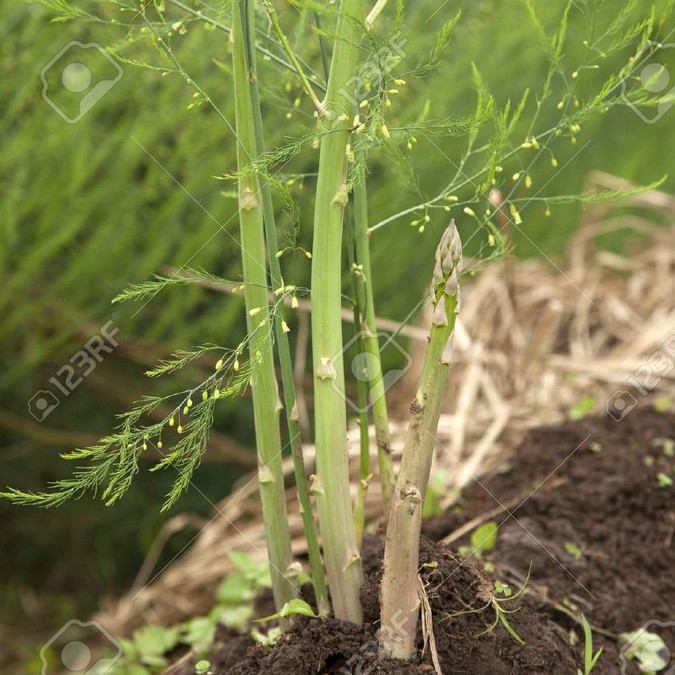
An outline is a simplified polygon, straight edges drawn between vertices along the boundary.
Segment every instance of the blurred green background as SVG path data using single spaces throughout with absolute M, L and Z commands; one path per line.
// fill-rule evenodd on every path
M 231 184 L 213 178 L 235 169 L 234 138 L 225 120 L 233 121 L 227 33 L 197 21 L 177 26 L 170 44 L 185 73 L 211 98 L 222 114 L 194 97 L 195 89 L 180 74 L 163 75 L 157 68 L 174 66 L 127 27 L 137 18 L 114 3 L 77 3 L 102 21 L 51 22 L 55 11 L 33 3 L 3 3 L 0 7 L 0 95 L 2 100 L 0 171 L 0 463 L 2 484 L 36 490 L 72 470 L 58 453 L 93 442 L 111 429 L 117 415 L 143 394 L 161 394 L 196 381 L 200 365 L 166 382 L 148 380 L 143 372 L 174 349 L 207 343 L 235 346 L 244 335 L 243 299 L 192 286 L 172 288 L 147 303 L 111 306 L 111 299 L 125 287 L 180 266 L 200 267 L 234 281 L 239 280 L 238 225 Z M 38 644 L 66 619 L 86 616 L 102 599 L 127 589 L 163 521 L 182 510 L 205 515 L 254 462 L 251 408 L 246 399 L 222 406 L 215 424 L 221 442 L 205 459 L 210 465 L 195 475 L 196 490 L 188 492 L 172 513 L 159 515 L 159 506 L 173 476 L 142 471 L 126 498 L 111 510 L 88 497 L 53 511 L 36 511 L 0 502 L 0 649 L 9 660 L 34 661 Z M 476 107 L 470 64 L 475 63 L 500 108 L 532 89 L 522 122 L 525 131 L 549 64 L 520 0 L 435 3 L 420 0 L 409 8 L 404 61 L 393 73 L 406 72 L 433 46 L 435 30 L 461 7 L 463 15 L 436 68 L 424 78 L 410 80 L 393 99 L 386 121 L 391 130 L 417 119 L 424 110 L 428 119 L 468 114 Z M 561 137 L 554 148 L 560 171 L 535 167 L 532 173 L 535 190 L 551 178 L 543 194 L 580 193 L 589 172 L 598 169 L 647 185 L 670 172 L 675 146 L 675 108 L 650 125 L 625 105 L 595 116 L 581 127 L 576 146 Z M 435 210 L 424 235 L 408 224 L 414 215 L 396 221 L 372 235 L 378 315 L 402 321 L 417 303 L 427 284 L 433 253 L 447 215 Z M 53 388 L 49 381 L 78 349 L 109 320 L 118 328 L 119 347 L 46 416 L 35 408 L 35 393 Z M 261 70 L 270 148 L 314 124 L 308 104 L 293 107 L 299 88 L 293 74 L 263 60 Z M 541 203 L 523 210 L 523 230 L 512 232 L 516 256 L 558 256 L 581 219 L 579 205 L 556 207 L 547 219 Z M 128 60 L 108 62 L 99 51 L 87 50 L 94 79 L 120 79 L 77 122 L 70 124 L 45 101 L 40 73 L 46 68 L 47 96 L 71 118 L 78 115 L 81 93 L 64 90 L 54 72 L 71 58 L 74 42 L 108 47 Z M 450 180 L 466 140 L 440 136 L 432 142 L 421 138 L 409 156 L 425 198 L 434 195 Z M 370 217 L 373 224 L 420 201 L 384 153 L 376 151 L 369 166 Z M 279 209 L 281 233 L 290 243 L 311 248 L 311 210 L 317 152 L 308 148 L 292 162 L 292 172 L 309 174 L 288 187 L 297 201 L 297 212 Z M 600 2 L 599 25 L 592 24 L 588 2 L 571 8 L 563 65 L 567 77 L 590 58 L 583 40 L 616 17 L 617 6 Z M 307 61 L 320 71 L 319 44 L 292 8 L 278 3 L 282 20 Z M 598 59 L 599 69 L 581 71 L 580 93 L 594 94 L 606 74 L 618 70 L 635 51 L 635 44 Z M 306 287 L 311 264 L 301 252 L 284 257 L 286 282 Z M 565 2 L 534 2 L 547 33 L 558 30 Z M 191 531 L 173 537 L 158 564 L 164 566 L 191 540 Z M 633 26 L 650 13 L 649 3 L 634 3 L 626 23 Z M 556 124 L 556 105 L 546 107 L 537 126 L 540 131 Z M 675 24 L 670 17 L 653 37 L 666 42 Z M 226 2 L 210 13 L 227 24 Z M 556 78 L 549 101 L 555 104 L 563 93 Z M 668 175 L 662 189 L 675 192 L 675 175 Z M 507 176 L 520 168 L 516 160 L 504 167 Z M 474 226 L 457 215 L 465 234 Z M 143 61 L 154 68 L 135 66 L 130 60 Z

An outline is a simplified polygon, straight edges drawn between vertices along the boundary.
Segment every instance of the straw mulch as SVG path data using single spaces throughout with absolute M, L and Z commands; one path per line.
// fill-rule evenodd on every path
M 443 479 L 449 505 L 463 485 L 503 463 L 526 429 L 558 421 L 585 410 L 619 412 L 616 393 L 629 404 L 675 397 L 675 197 L 652 191 L 623 203 L 620 207 L 597 206 L 585 211 L 584 223 L 571 242 L 567 257 L 556 262 L 536 260 L 517 262 L 509 260 L 479 266 L 478 275 L 464 280 L 461 315 L 457 326 L 451 382 L 439 430 L 433 480 Z M 241 549 L 262 560 L 265 555 L 264 530 L 257 498 L 256 476 L 253 472 L 225 499 L 216 506 L 207 522 L 185 513 L 166 524 L 131 592 L 104 608 L 98 618 L 113 634 L 122 635 L 145 623 L 169 624 L 206 612 L 213 601 L 214 589 L 231 568 L 228 551 Z M 412 399 L 426 342 L 425 316 L 417 327 L 404 327 L 402 334 L 409 337 L 413 365 L 397 388 L 392 408 L 402 421 L 392 423 L 395 450 L 400 450 L 405 429 L 403 401 Z M 199 531 L 188 550 L 162 572 L 152 570 L 160 549 L 170 535 L 187 526 Z M 305 554 L 301 524 L 292 488 L 288 491 L 294 554 Z M 367 506 L 367 518 L 371 524 L 379 519 L 378 496 L 373 486 Z M 596 173 L 592 184 L 615 189 L 624 185 L 616 178 Z M 609 252 L 597 246 L 598 236 L 609 234 L 620 249 Z M 350 432 L 352 455 L 358 453 L 358 431 Z M 307 462 L 311 463 L 312 447 L 307 447 Z M 286 463 L 289 478 L 293 469 Z M 381 328 L 392 327 L 384 320 Z

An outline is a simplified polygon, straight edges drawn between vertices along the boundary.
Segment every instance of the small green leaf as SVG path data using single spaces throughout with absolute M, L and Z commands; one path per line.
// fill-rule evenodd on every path
M 266 634 L 260 632 L 255 629 L 251 630 L 251 637 L 257 642 L 266 647 L 272 647 L 283 633 L 279 627 L 273 627 Z
M 513 593 L 510 587 L 506 584 L 498 580 L 494 582 L 495 593 L 502 595 L 506 598 L 511 597 Z
M 216 606 L 212 613 L 220 623 L 239 632 L 244 632 L 247 628 L 249 622 L 253 614 L 253 603 L 244 603 L 231 605 L 225 604 Z
M 213 643 L 215 636 L 216 626 L 216 622 L 212 616 L 206 617 L 197 617 L 190 620 L 185 624 L 185 631 L 181 640 L 191 646 L 194 652 L 198 654 L 203 654 Z
M 256 620 L 256 622 L 265 622 L 294 615 L 302 615 L 310 617 L 316 617 L 310 605 L 302 599 L 293 599 L 284 604 L 280 612 Z
M 161 626 L 151 625 L 142 628 L 134 632 L 133 641 L 140 655 L 143 662 L 149 665 L 163 665 L 164 661 L 161 657 L 165 653 L 177 645 L 180 639 L 180 627 L 174 627 L 167 628 Z
M 575 544 L 571 542 L 566 542 L 564 545 L 565 551 L 569 554 L 577 560 L 579 560 L 583 556 L 583 552 L 580 547 Z
M 256 595 L 256 590 L 243 571 L 237 569 L 229 574 L 219 586 L 216 594 L 217 600 L 221 603 L 237 605 L 243 603 L 252 603 Z
M 653 406 L 654 410 L 658 412 L 667 412 L 671 410 L 673 406 L 673 400 L 668 397 L 659 397 L 654 401 Z
M 669 487 L 673 485 L 673 481 L 671 477 L 663 472 L 659 472 L 657 475 L 657 480 L 660 487 Z
M 204 660 L 199 660 L 195 665 L 195 671 L 196 675 L 207 675 L 211 667 L 210 661 Z
M 586 395 L 570 409 L 569 415 L 571 420 L 580 420 L 584 418 L 593 411 L 596 403 L 595 397 L 591 395 Z
M 471 546 L 476 551 L 476 555 L 493 549 L 496 543 L 498 526 L 493 520 L 478 527 L 471 535 Z

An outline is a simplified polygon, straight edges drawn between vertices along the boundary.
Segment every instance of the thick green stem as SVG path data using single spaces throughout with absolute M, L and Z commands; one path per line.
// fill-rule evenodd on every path
M 287 574 L 292 558 L 281 459 L 281 441 L 278 415 L 280 407 L 274 362 L 266 267 L 266 256 L 262 214 L 258 199 L 259 186 L 257 177 L 243 171 L 257 155 L 249 79 L 253 74 L 248 68 L 247 39 L 254 20 L 253 3 L 246 0 L 237 0 L 233 5 L 232 46 L 238 169 L 241 173 L 238 183 L 242 259 L 247 317 L 247 328 L 251 338 L 249 351 L 253 365 L 251 378 L 258 459 L 260 490 L 275 605 L 279 611 L 287 601 L 297 597 L 297 590 Z
M 330 610 L 321 554 L 309 494 L 309 483 L 305 469 L 301 433 L 296 402 L 296 396 L 290 348 L 284 314 L 284 304 L 279 302 L 275 314 L 275 335 L 280 367 L 286 419 L 289 434 L 297 492 L 307 542 L 313 585 L 319 613 L 323 616 L 328 614 Z M 283 293 L 284 284 L 278 256 L 278 242 L 272 194 L 269 181 L 265 180 L 261 184 L 260 189 L 270 274 L 274 290 Z M 255 48 L 253 26 L 249 24 L 247 37 L 247 59 L 256 147 L 256 155 L 261 155 L 265 150 L 264 130 L 257 79 Z
M 387 406 L 375 312 L 370 253 L 368 237 L 368 214 L 365 170 L 363 167 L 354 189 L 356 259 L 365 284 L 365 293 L 362 329 L 368 357 L 370 399 L 377 443 L 378 459 L 383 506 L 383 514 L 386 522 L 389 516 L 395 484 L 395 480 Z
M 360 624 L 363 618 L 359 592 L 363 579 L 361 559 L 357 543 L 350 496 L 344 389 L 344 375 L 341 315 L 341 253 L 343 218 L 348 199 L 346 154 L 353 111 L 348 81 L 356 75 L 365 9 L 365 0 L 341 0 L 325 105 L 326 114 L 322 121 L 330 125 L 321 142 L 315 209 L 311 294 L 312 304 L 312 335 L 314 379 L 316 467 L 315 489 L 319 511 L 321 536 L 335 617 Z
M 432 462 L 438 424 L 446 389 L 451 354 L 452 340 L 459 296 L 458 273 L 461 262 L 461 245 L 454 221 L 451 221 L 438 247 L 432 286 L 433 315 L 429 341 L 422 375 L 417 394 L 410 407 L 410 421 L 394 496 L 394 500 L 386 537 L 381 594 L 381 615 L 380 650 L 384 655 L 406 660 L 412 659 L 416 653 L 416 638 L 419 613 L 418 584 L 419 545 L 423 506 Z

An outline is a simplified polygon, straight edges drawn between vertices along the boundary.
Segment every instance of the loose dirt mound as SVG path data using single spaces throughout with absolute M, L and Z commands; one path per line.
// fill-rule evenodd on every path
M 538 596 L 563 627 L 573 626 L 554 605 L 560 605 L 576 614 L 583 612 L 591 624 L 607 632 L 607 636 L 595 635 L 595 642 L 605 650 L 593 675 L 640 672 L 635 664 L 622 661 L 616 635 L 646 626 L 663 638 L 675 660 L 675 493 L 675 415 L 658 413 L 646 407 L 635 409 L 618 424 L 605 416 L 533 431 L 516 453 L 508 471 L 467 489 L 461 501 L 465 513 L 431 522 L 426 533 L 441 536 L 482 513 L 516 501 L 517 505 L 505 510 L 493 519 L 500 524 L 497 544 L 487 557 L 496 564 L 497 574 L 514 582 L 525 577 L 531 564 L 529 593 Z M 467 542 L 451 537 L 453 546 Z
M 566 674 L 574 672 L 578 660 L 577 650 L 570 645 L 566 631 L 538 609 L 536 599 L 521 599 L 511 604 L 521 609 L 509 617 L 514 628 L 526 643 L 522 647 L 502 626 L 489 630 L 495 618 L 494 611 L 486 607 L 493 585 L 475 560 L 457 557 L 446 547 L 426 540 L 422 542 L 420 563 L 427 566 L 422 574 L 434 619 L 433 628 L 436 652 L 444 672 L 488 673 L 495 675 L 518 673 Z M 365 548 L 366 582 L 361 590 L 366 624 L 358 626 L 330 619 L 325 621 L 299 618 L 291 632 L 272 649 L 256 646 L 250 647 L 247 657 L 238 662 L 240 655 L 227 646 L 212 660 L 214 675 L 252 675 L 256 674 L 301 675 L 329 674 L 434 675 L 431 652 L 428 648 L 421 664 L 407 664 L 379 657 L 377 646 L 379 570 L 382 552 L 379 539 L 371 538 Z M 193 672 L 187 665 L 180 675 Z M 423 639 L 421 629 L 418 638 L 421 647 Z
M 594 627 L 594 647 L 604 651 L 592 675 L 638 674 L 636 662 L 623 660 L 619 634 L 645 627 L 659 635 L 675 658 L 675 548 L 675 487 L 668 482 L 675 479 L 675 416 L 637 407 L 619 423 L 602 416 L 531 431 L 513 457 L 495 475 L 478 481 L 465 491 L 459 507 L 425 524 L 426 534 L 440 542 L 423 541 L 420 563 L 436 563 L 436 567 L 425 566 L 422 573 L 432 612 L 435 640 L 442 673 L 512 674 L 573 674 L 582 663 L 583 637 L 575 618 L 583 613 Z M 379 563 L 381 553 L 379 539 L 369 538 L 363 551 L 367 580 L 362 591 L 366 622 L 362 628 L 339 622 L 300 619 L 289 636 L 272 650 L 252 645 L 242 661 L 245 642 L 228 642 L 214 659 L 216 674 L 250 675 L 254 673 L 425 674 L 434 673 L 428 648 L 422 664 L 402 664 L 377 658 Z M 521 609 L 507 617 L 525 643 L 522 647 L 501 625 L 486 633 L 495 616 L 491 609 L 483 609 L 497 579 L 508 583 L 515 592 L 530 572 L 524 594 L 504 607 Z M 458 557 L 453 551 L 470 542 L 470 533 L 480 522 L 495 521 L 499 526 L 496 546 L 480 560 Z M 495 566 L 488 576 L 483 569 L 485 561 Z

